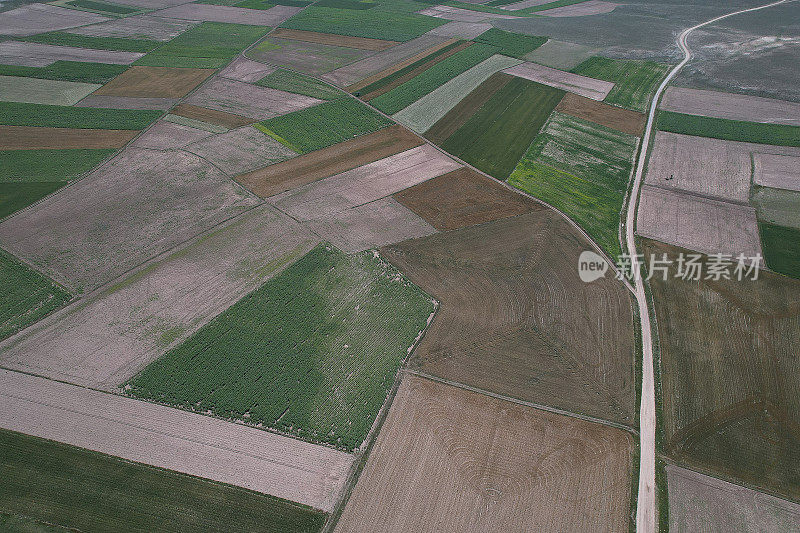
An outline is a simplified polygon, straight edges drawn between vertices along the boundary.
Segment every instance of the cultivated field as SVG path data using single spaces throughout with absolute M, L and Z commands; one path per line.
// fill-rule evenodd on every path
M 800 230 L 792 227 L 786 227 L 760 222 L 759 229 L 763 252 L 767 266 L 772 270 L 791 277 L 800 279 Z
M 152 15 L 136 15 L 122 18 L 67 30 L 70 33 L 95 37 L 132 38 L 142 38 L 160 41 L 167 41 L 179 35 L 193 26 L 193 22 L 165 18 Z
M 633 362 L 635 355 L 630 297 L 622 284 L 611 277 L 588 285 L 579 281 L 576 267 L 579 254 L 589 246 L 561 216 L 546 209 L 529 213 L 405 242 L 382 249 L 382 254 L 421 288 L 439 300 L 441 305 L 435 321 L 414 353 L 411 367 L 431 374 L 520 399 L 633 425 L 635 414 Z
M 212 133 L 207 131 L 163 120 L 157 122 L 146 131 L 141 134 L 131 145 L 131 147 L 146 148 L 157 150 L 179 149 L 189 144 L 212 135 Z
M 753 153 L 753 182 L 762 186 L 794 191 L 800 191 L 800 149 L 796 155 L 785 155 L 758 153 Z
M 330 100 L 342 96 L 341 92 L 318 80 L 295 72 L 283 69 L 277 69 L 257 81 L 256 85 L 307 96 L 323 100 Z
M 800 125 L 800 104 L 792 102 L 731 93 L 686 88 L 671 86 L 666 91 L 659 107 L 663 110 L 686 114 L 752 122 L 792 125 L 796 126 Z
M 603 100 L 614 87 L 613 83 L 574 74 L 555 69 L 534 63 L 527 62 L 504 70 L 502 72 L 515 76 L 543 84 L 596 100 Z
M 100 37 L 92 37 L 56 31 L 20 38 L 21 41 L 39 43 L 60 47 L 64 46 L 90 50 L 105 50 L 125 52 L 131 52 L 141 54 L 147 53 L 160 45 L 160 42 L 147 39 L 135 39 Z
M 560 2 L 556 1 L 552 3 L 553 7 L 549 9 L 549 4 L 542 5 L 540 14 L 544 16 L 557 17 L 574 17 L 595 15 L 607 13 L 612 11 L 621 4 L 600 0 L 563 0 Z
M 223 69 L 219 73 L 220 77 L 226 78 L 238 81 L 252 83 L 258 81 L 267 75 L 275 71 L 277 67 L 267 65 L 240 56 L 235 59 Z
M 269 197 L 312 182 L 406 151 L 421 145 L 422 141 L 402 127 L 395 125 L 330 146 L 290 160 L 236 176 L 238 182 L 263 198 Z
M 0 224 L 0 244 L 9 251 L 34 263 L 59 280 L 65 280 L 76 290 L 89 291 L 115 278 L 153 256 L 208 229 L 256 204 L 257 200 L 210 164 L 188 152 L 165 152 L 128 148 L 91 174 L 28 210 Z
M 41 32 L 58 30 L 107 21 L 108 18 L 92 13 L 72 10 L 50 5 L 37 3 L 20 7 L 20 8 L 0 14 L 0 34 L 4 35 L 23 36 L 36 34 Z
M 247 125 L 257 121 L 253 119 L 239 115 L 186 103 L 181 103 L 170 110 L 170 114 L 204 122 L 231 129 Z M 148 131 L 143 135 L 147 135 Z
M 650 61 L 617 60 L 596 56 L 588 59 L 575 68 L 572 72 L 593 78 L 610 81 L 615 85 L 607 94 L 605 102 L 645 113 L 658 86 L 669 70 L 670 66 Z
M 737 255 L 741 253 L 748 257 L 754 256 L 761 251 L 755 210 L 749 206 L 727 202 L 652 185 L 644 185 L 641 190 L 640 203 L 637 215 L 636 231 L 639 235 L 707 254 L 715 254 L 720 253 Z
M 300 10 L 298 7 L 280 5 L 264 10 L 256 10 L 220 5 L 214 5 L 199 3 L 192 3 L 168 8 L 157 12 L 159 16 L 170 18 L 187 20 L 208 21 L 218 23 L 227 23 L 244 25 L 277 26 Z
M 3 486 L 0 490 L 0 507 L 16 516 L 0 513 L 0 528 L 9 531 L 63 532 L 65 527 L 84 530 L 198 530 L 219 532 L 256 529 L 272 533 L 309 533 L 319 531 L 325 518 L 323 514 L 303 506 L 243 489 L 139 464 L 43 439 L 3 430 L 0 434 L 0 468 L 5 474 Z M 33 524 L 25 527 L 14 528 L 15 520 Z
M 271 37 L 280 38 L 353 48 L 374 51 L 382 51 L 399 43 L 396 42 L 384 40 L 316 32 L 281 28 L 276 28 L 270 35 Z
M 757 212 L 759 221 L 793 228 L 800 229 L 800 192 L 754 186 L 752 190 L 751 201 Z
M 269 36 L 247 52 L 247 56 L 258 61 L 288 68 L 310 75 L 318 76 L 370 56 L 376 52 L 365 50 L 310 42 L 276 38 Z
M 0 76 L 0 101 L 19 102 L 67 106 L 75 104 L 100 87 L 100 85 L 68 81 L 47 80 L 15 76 Z
M 105 83 L 126 70 L 128 66 L 102 63 L 97 63 L 74 61 L 64 61 L 60 60 L 55 62 L 45 61 L 45 66 L 38 66 L 0 65 L 0 74 L 5 75 L 80 82 L 89 83 Z M 9 58 L 0 56 L 2 61 L 9 61 Z
M 470 169 L 465 167 L 437 177 L 409 188 L 394 195 L 394 199 L 421 217 L 438 230 L 446 231 L 483 223 L 502 218 L 512 217 L 533 211 L 538 211 L 544 209 L 540 204 L 520 194 L 514 192 L 494 181 Z
M 520 78 L 516 78 L 507 83 L 497 92 L 453 134 L 441 144 L 442 148 L 498 179 L 507 179 L 552 111 L 564 95 L 563 91 Z
M 489 531 L 525 532 L 532 531 L 623 531 L 628 529 L 632 454 L 634 445 L 631 437 L 623 431 L 526 407 L 412 376 L 405 377 L 360 478 L 336 527 L 337 532 L 362 532 L 366 523 L 373 532 L 429 531 L 433 523 L 438 532 Z
M 269 137 L 254 127 L 244 126 L 221 134 L 208 137 L 187 145 L 183 149 L 198 156 L 211 163 L 229 176 L 233 176 L 267 166 L 297 156 L 296 152 L 276 140 Z
M 582 62 L 596 53 L 599 49 L 573 43 L 549 39 L 546 43 L 532 52 L 524 56 L 526 60 L 544 65 L 553 68 L 561 70 L 569 70 L 575 68 Z
M 669 523 L 671 531 L 795 531 L 800 523 L 800 505 L 707 476 L 673 465 L 667 465 L 667 470 L 669 493 Z
M 697 116 L 665 111 L 660 111 L 658 115 L 657 127 L 661 130 L 682 134 L 744 142 L 796 147 L 800 147 L 800 126 L 773 124 Z
M 428 32 L 424 35 L 432 35 L 448 37 L 458 37 L 466 39 L 472 39 L 492 28 L 492 25 L 488 23 L 463 22 L 451 21 Z
M 0 102 L 0 124 L 16 126 L 45 127 L 114 130 L 112 129 L 139 130 L 144 128 L 161 116 L 161 111 L 150 111 L 115 109 L 100 109 L 11 102 Z
M 439 18 L 447 20 L 472 23 L 495 19 L 513 19 L 517 18 L 516 16 L 483 11 L 479 12 L 445 5 L 437 5 L 420 11 L 418 13 L 426 16 Z
M 216 71 L 209 69 L 199 69 L 133 66 L 96 91 L 94 95 L 159 98 L 182 98 Z
M 2 176 L 0 182 L 39 182 L 69 180 L 79 176 L 95 167 L 99 163 L 116 151 L 112 149 L 76 149 L 58 150 L 54 149 L 26 150 L 0 150 L 0 165 L 3 169 Z
M 567 93 L 557 107 L 556 111 L 589 121 L 635 136 L 641 136 L 645 126 L 646 118 L 644 114 L 610 105 L 570 93 Z
M 0 141 L 0 150 L 36 150 L 49 149 L 53 150 L 62 149 L 114 149 L 121 148 L 134 137 L 138 132 L 130 130 L 84 129 L 35 127 L 23 126 L 0 126 L 2 137 Z
M 799 392 L 797 344 L 800 339 L 800 310 L 797 305 L 800 282 L 762 271 L 757 281 L 730 279 L 694 281 L 674 278 L 677 268 L 674 263 L 665 281 L 657 275 L 651 281 L 660 341 L 664 411 L 665 451 L 670 458 L 690 467 L 763 488 L 797 499 L 800 495 L 800 462 L 796 452 L 800 443 L 796 434 Z M 684 250 L 645 239 L 642 249 L 646 255 L 667 253 L 673 259 Z
M 521 58 L 530 53 L 541 46 L 547 41 L 546 37 L 533 36 L 504 31 L 496 28 L 491 28 L 473 40 L 476 42 L 487 44 L 498 47 L 500 54 L 517 58 Z
M 112 390 L 182 340 L 312 248 L 319 240 L 298 224 L 268 206 L 261 206 L 137 271 L 128 277 L 54 316 L 33 326 L 23 334 L 3 345 L 0 356 L 3 365 L 96 388 Z M 38 282 L 45 290 L 45 280 Z
M 0 427 L 157 467 L 204 478 L 293 501 L 329 512 L 344 484 L 353 456 L 327 447 L 315 445 L 262 430 L 164 406 L 6 370 L 0 370 L 0 394 L 4 407 L 0 415 Z M 128 485 L 136 486 L 135 479 L 127 479 Z
M 78 107 L 105 108 L 145 110 L 167 110 L 177 103 L 179 99 L 173 98 L 144 98 L 134 97 L 100 96 L 90 95 L 74 105 Z
M 246 296 L 181 345 L 147 367 L 127 384 L 128 393 L 203 413 L 208 411 L 216 415 L 274 429 L 309 440 L 327 443 L 350 451 L 360 446 L 393 383 L 397 369 L 434 311 L 433 301 L 372 252 L 348 256 L 328 246 L 320 246 L 254 292 Z
M 58 46 L 31 42 L 5 41 L 0 43 L 0 56 L 5 64 L 28 66 L 47 66 L 56 61 L 79 61 L 118 65 L 128 65 L 141 58 L 144 54 L 140 53 L 121 51 L 109 51 L 67 46 Z

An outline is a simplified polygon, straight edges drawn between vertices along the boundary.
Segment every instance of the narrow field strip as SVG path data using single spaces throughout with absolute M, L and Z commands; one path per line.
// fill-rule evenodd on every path
M 800 126 L 777 124 L 769 124 L 721 118 L 715 118 L 662 111 L 658 114 L 657 129 L 681 134 L 735 141 L 785 146 L 800 147 Z
M 595 56 L 585 61 L 571 71 L 575 73 L 610 82 L 615 85 L 608 93 L 604 101 L 608 103 L 642 112 L 646 112 L 659 84 L 670 70 L 671 66 L 651 61 L 618 60 Z
M 0 102 L 0 125 L 13 126 L 22 126 L 40 128 L 61 128 L 118 130 L 142 130 L 162 115 L 162 111 L 144 110 L 133 110 L 90 108 L 80 108 L 65 106 L 9 102 Z
M 614 87 L 613 83 L 578 75 L 529 62 L 525 62 L 519 65 L 508 68 L 502 72 L 540 83 L 589 98 L 600 101 L 604 99 Z
M 800 103 L 767 98 L 714 91 L 671 86 L 667 88 L 659 106 L 662 110 L 685 114 L 733 120 L 800 126 Z
M 383 51 L 399 43 L 395 41 L 390 41 L 386 40 L 333 34 L 283 28 L 277 28 L 270 33 L 271 37 L 303 41 L 324 44 L 376 51 Z
M 98 84 L 91 84 L 67 81 L 60 81 L 0 75 L 0 101 L 69 106 L 75 104 L 88 95 L 102 86 Z
M 128 65 L 143 57 L 144 53 L 120 51 L 97 50 L 93 49 L 30 42 L 12 41 L 0 42 L 0 55 L 5 57 L 4 62 L 11 64 L 28 65 L 32 61 L 39 66 L 47 66 L 58 60 L 93 62 L 108 64 Z
M 113 130 L 35 127 L 21 126 L 0 126 L 0 150 L 28 150 L 51 149 L 114 149 L 121 148 L 136 136 L 138 132 L 129 130 Z

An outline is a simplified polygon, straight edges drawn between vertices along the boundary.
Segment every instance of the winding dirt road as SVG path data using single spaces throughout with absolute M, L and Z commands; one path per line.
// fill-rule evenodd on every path
M 637 533 L 652 533 L 656 531 L 655 468 L 655 433 L 656 425 L 654 375 L 650 316 L 643 282 L 640 276 L 635 276 L 634 285 L 634 292 L 640 312 L 643 352 L 642 396 L 640 410 L 640 464 L 637 509 Z M 638 257 L 634 235 L 638 198 L 644 171 L 645 161 L 654 124 L 658 101 L 669 83 L 692 58 L 692 52 L 687 43 L 688 36 L 697 29 L 736 15 L 764 9 L 785 3 L 790 0 L 781 0 L 766 5 L 740 10 L 719 16 L 684 30 L 677 39 L 677 43 L 684 56 L 683 60 L 672 69 L 658 88 L 653 99 L 641 145 L 641 149 L 627 210 L 625 226 L 627 247 L 630 254 L 633 272 L 640 272 L 640 262 Z

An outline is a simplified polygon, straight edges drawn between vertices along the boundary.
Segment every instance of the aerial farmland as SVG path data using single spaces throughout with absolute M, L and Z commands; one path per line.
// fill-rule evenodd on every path
M 190 531 L 306 533 L 800 531 L 800 304 L 800 4 L 795 0 L 746 0 L 678 5 L 646 0 L 57 0 L 0 0 L 0 484 L 0 532 Z

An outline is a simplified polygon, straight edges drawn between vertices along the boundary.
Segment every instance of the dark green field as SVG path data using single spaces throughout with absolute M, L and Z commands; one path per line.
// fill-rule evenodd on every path
M 212 22 L 204 22 L 178 36 L 135 62 L 136 65 L 176 67 L 211 68 L 219 67 L 225 64 L 235 56 L 270 31 L 270 27 Z
M 184 408 L 263 425 L 314 442 L 327 443 L 348 451 L 357 448 L 366 436 L 395 379 L 396 372 L 434 308 L 431 299 L 404 278 L 394 268 L 368 252 L 348 256 L 322 244 L 273 279 L 229 308 L 188 340 L 153 363 L 128 383 L 133 395 Z
M 349 139 L 356 136 L 374 132 L 393 123 L 354 99 L 345 97 L 257 123 L 255 126 L 292 149 L 301 153 L 308 153 Z
M 107 37 L 99 37 L 87 36 L 62 32 L 51 32 L 20 38 L 20 40 L 62 46 L 66 46 L 104 50 L 136 52 L 145 53 L 150 51 L 161 45 L 159 41 L 143 39 L 134 39 Z
M 10 336 L 29 324 L 39 319 L 60 307 L 70 299 L 70 295 L 59 286 L 20 262 L 11 255 L 0 249 L 0 286 L 4 288 L 0 293 L 0 340 Z M 1 189 L 5 184 L 0 184 Z
M 90 170 L 103 160 L 116 151 L 112 149 L 71 149 L 67 150 L 0 150 L 0 167 L 2 171 L 0 181 L 13 182 L 32 182 L 65 181 L 72 179 Z
M 0 75 L 30 77 L 43 79 L 58 80 L 92 83 L 105 83 L 127 70 L 129 66 L 98 63 L 67 61 L 57 61 L 45 67 L 30 67 L 10 65 L 0 65 Z
M 514 78 L 495 94 L 460 128 L 442 143 L 442 148 L 494 177 L 504 180 L 509 176 L 555 107 L 564 95 L 564 91 L 519 78 Z
M 761 222 L 759 228 L 764 256 L 767 266 L 774 271 L 792 277 L 800 279 L 800 230 L 793 228 L 775 225 Z
M 33 203 L 57 190 L 67 183 L 63 181 L 38 181 L 36 182 L 0 182 L 0 219 L 10 215 L 15 212 Z
M 544 44 L 548 40 L 547 37 L 530 36 L 501 30 L 496 28 L 491 28 L 479 36 L 474 41 L 498 47 L 500 50 L 498 53 L 509 56 L 520 58 L 526 54 L 531 52 Z
M 388 92 L 370 101 L 370 104 L 387 114 L 394 114 L 439 87 L 456 76 L 487 59 L 497 52 L 497 47 L 481 44 L 474 44 L 434 65 L 413 78 Z
M 320 81 L 305 75 L 295 72 L 283 69 L 277 69 L 257 82 L 256 85 L 262 86 L 308 96 L 325 100 L 331 100 L 342 96 L 342 92 Z
M 123 460 L 95 452 L 0 429 L 0 510 L 13 516 L 0 517 L 0 527 L 5 523 L 25 527 L 36 527 L 32 520 L 68 528 L 72 531 L 100 531 L 183 532 L 192 531 L 301 533 L 319 531 L 325 519 L 325 515 L 295 504 L 246 490 Z M 15 520 L 13 515 L 27 517 Z
M 588 59 L 576 67 L 572 72 L 589 77 L 613 82 L 615 85 L 604 100 L 608 103 L 643 112 L 647 111 L 651 100 L 658 86 L 669 71 L 670 66 L 650 61 L 620 60 L 594 56 Z
M 660 111 L 658 116 L 657 129 L 682 134 L 736 141 L 796 147 L 800 146 L 800 126 L 769 124 L 698 116 L 664 111 Z
M 162 115 L 163 111 L 90 108 L 9 102 L 0 102 L 0 124 L 21 126 L 75 128 L 84 129 L 114 129 L 137 130 L 143 129 Z

